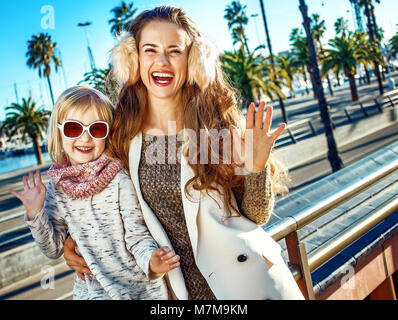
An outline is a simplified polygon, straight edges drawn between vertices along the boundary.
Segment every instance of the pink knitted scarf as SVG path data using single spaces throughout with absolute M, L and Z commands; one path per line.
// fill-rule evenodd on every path
M 66 166 L 67 167 L 59 167 L 55 164 L 52 165 L 48 171 L 48 174 L 53 181 L 55 185 L 59 184 L 67 195 L 74 199 L 85 198 L 103 191 L 116 175 L 122 168 L 122 162 L 118 159 L 113 161 L 109 159 L 104 155 L 101 155 L 98 159 L 93 161 L 82 164 Z

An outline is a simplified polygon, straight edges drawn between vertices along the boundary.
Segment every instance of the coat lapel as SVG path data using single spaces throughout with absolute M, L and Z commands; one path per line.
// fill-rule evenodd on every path
M 195 259 L 197 262 L 197 247 L 198 239 L 197 216 L 199 208 L 200 198 L 200 191 L 195 190 L 192 188 L 188 188 L 189 193 L 187 195 L 185 192 L 185 185 L 190 179 L 194 177 L 194 172 L 190 166 L 189 167 L 188 160 L 185 158 L 183 150 L 181 153 L 181 193 L 184 211 L 185 218 L 189 235 L 191 242 L 191 244 Z M 182 150 L 185 148 L 180 148 Z M 187 142 L 187 140 L 184 141 Z
M 159 245 L 160 246 L 167 246 L 172 249 L 173 248 L 169 239 L 161 224 L 144 199 L 140 188 L 138 172 L 141 157 L 142 139 L 142 133 L 140 132 L 131 140 L 129 148 L 129 158 L 130 176 L 133 182 L 142 211 L 145 222 L 152 236 Z M 182 272 L 179 267 L 168 272 L 167 276 L 171 284 L 170 288 L 178 298 L 184 300 L 188 299 L 188 294 Z

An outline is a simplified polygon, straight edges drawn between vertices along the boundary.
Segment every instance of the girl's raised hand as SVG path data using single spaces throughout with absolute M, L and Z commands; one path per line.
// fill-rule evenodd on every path
M 29 178 L 25 176 L 22 178 L 24 186 L 24 191 L 20 193 L 10 189 L 10 193 L 19 199 L 23 204 L 27 212 L 27 216 L 28 220 L 33 220 L 37 213 L 38 213 L 43 209 L 46 193 L 46 188 L 41 179 L 40 171 L 36 169 L 36 180 L 32 172 L 29 173 Z
M 244 163 L 246 168 L 251 172 L 259 172 L 264 170 L 267 164 L 270 154 L 275 142 L 284 130 L 287 124 L 283 123 L 271 134 L 269 131 L 271 127 L 273 110 L 272 106 L 268 106 L 263 125 L 263 120 L 265 108 L 265 102 L 261 102 L 255 114 L 255 103 L 250 103 L 246 118 L 246 129 L 242 137 L 239 131 L 236 127 L 231 126 L 233 137 L 233 143 L 235 162 L 240 163 Z
M 176 254 L 174 250 L 170 250 L 166 245 L 153 251 L 150 261 L 149 266 L 150 270 L 154 273 L 160 274 L 165 273 L 171 270 L 180 266 L 180 256 Z

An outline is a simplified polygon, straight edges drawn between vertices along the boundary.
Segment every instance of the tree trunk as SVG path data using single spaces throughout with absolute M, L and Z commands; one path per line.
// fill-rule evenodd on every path
M 314 88 L 318 101 L 320 112 L 321 117 L 325 130 L 327 140 L 328 148 L 328 159 L 332 168 L 333 172 L 335 172 L 339 170 L 343 167 L 343 163 L 339 156 L 337 146 L 334 137 L 327 104 L 322 85 L 320 73 L 318 65 L 317 58 L 311 31 L 310 22 L 308 15 L 308 9 L 306 5 L 304 0 L 299 0 L 299 7 L 303 17 L 303 24 L 307 37 L 307 45 L 309 50 L 310 60 L 310 67 L 312 72 L 312 76 L 314 81 Z
M 337 85 L 340 87 L 341 86 L 340 79 L 338 71 L 335 75 L 336 75 Z
M 284 121 L 287 125 L 288 122 L 288 118 L 286 112 L 284 103 L 283 98 L 278 95 L 278 98 L 282 114 Z
M 31 134 L 30 136 L 33 142 L 35 154 L 36 156 L 37 162 L 39 165 L 43 163 L 43 159 L 42 152 L 40 147 L 40 143 L 39 136 L 36 134 Z
M 54 98 L 52 88 L 51 82 L 49 76 L 49 75 L 46 76 L 48 83 L 49 89 L 52 102 L 53 107 L 55 103 L 54 101 Z
M 367 67 L 365 67 L 365 71 L 367 82 L 367 84 L 370 84 L 371 83 L 369 69 L 368 71 Z
M 307 77 L 306 72 L 304 66 L 303 69 L 303 73 L 302 71 L 304 78 L 305 84 L 305 88 L 307 95 L 309 95 L 309 91 L 307 83 Z
M 349 79 L 350 89 L 351 91 L 352 101 L 357 101 L 359 100 L 357 88 L 354 76 L 351 73 L 348 77 Z
M 328 85 L 329 91 L 332 97 L 333 95 L 334 97 L 334 92 L 333 92 L 331 83 L 329 75 L 327 73 L 327 77 L 326 75 Z
M 369 36 L 371 41 L 377 43 L 375 35 L 375 32 L 377 32 L 377 28 L 372 22 L 371 16 L 369 8 L 369 0 L 364 0 L 365 14 L 367 18 L 367 23 Z M 380 74 L 379 68 L 379 64 L 375 61 L 374 60 L 375 67 L 374 69 L 378 84 L 380 95 L 384 93 L 384 90 L 381 77 Z

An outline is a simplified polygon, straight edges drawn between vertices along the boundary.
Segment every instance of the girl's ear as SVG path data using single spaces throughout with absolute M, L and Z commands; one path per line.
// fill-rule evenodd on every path
M 111 53 L 112 67 L 111 74 L 112 78 L 117 80 L 120 85 L 124 85 L 125 83 L 134 84 L 139 80 L 139 65 L 138 52 L 135 39 L 131 35 L 130 33 L 123 31 L 118 38 L 119 43 L 114 47 Z
M 216 74 L 216 69 L 218 62 L 218 56 L 217 51 L 214 45 L 208 40 L 202 37 L 197 37 L 193 42 L 190 49 L 188 60 L 188 82 L 192 85 L 196 83 L 202 91 L 206 89 L 215 80 Z

